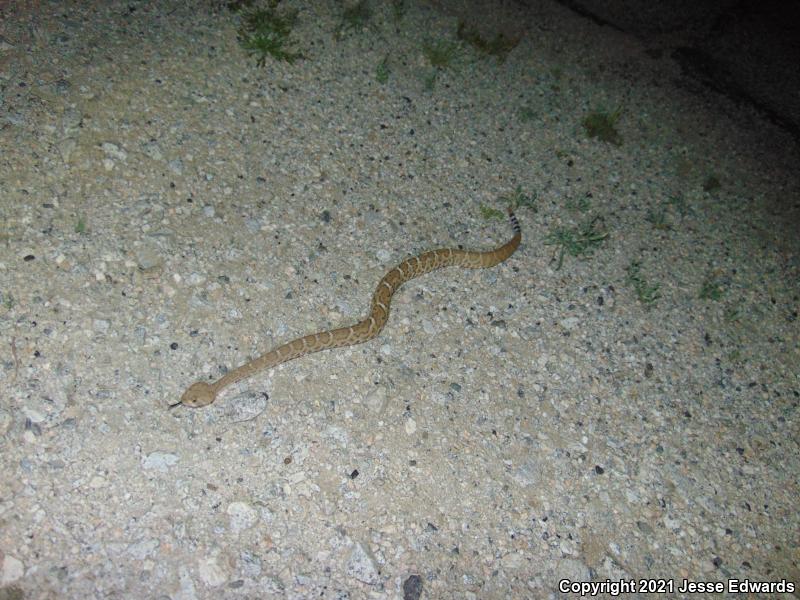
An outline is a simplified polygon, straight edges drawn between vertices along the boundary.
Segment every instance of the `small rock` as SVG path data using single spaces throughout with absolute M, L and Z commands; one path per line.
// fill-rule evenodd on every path
M 262 568 L 261 559 L 256 555 L 247 551 L 243 550 L 240 555 L 239 559 L 237 562 L 238 570 L 245 576 L 251 579 L 253 579 L 261 574 Z
M 15 582 L 23 577 L 24 573 L 24 564 L 14 556 L 6 554 L 3 558 L 2 563 L 2 568 L 0 568 L 0 585 L 4 585 Z
M 267 397 L 265 393 L 246 392 L 233 398 L 228 402 L 224 404 L 224 415 L 232 422 L 242 422 L 254 419 L 260 415 L 266 409 L 267 403 Z
M 567 330 L 571 330 L 575 328 L 580 322 L 579 318 L 575 317 L 569 317 L 561 320 L 559 323 L 561 327 Z
M 143 468 L 148 470 L 153 469 L 161 472 L 165 472 L 172 466 L 178 462 L 178 456 L 173 454 L 156 451 L 156 452 L 151 453 L 142 460 L 142 464 Z
M 153 538 L 136 542 L 128 546 L 127 553 L 138 560 L 143 560 L 155 550 L 159 547 L 160 543 L 158 539 Z
M 512 477 L 516 483 L 523 487 L 527 487 L 536 483 L 538 479 L 537 476 L 537 466 L 535 462 L 530 461 L 517 467 L 512 473 Z
M 168 162 L 168 166 L 171 171 L 177 175 L 183 174 L 183 162 L 179 159 L 174 159 Z
M 419 575 L 414 574 L 409 576 L 403 583 L 403 600 L 419 600 L 423 590 L 423 581 Z
M 422 319 L 422 325 L 423 329 L 426 334 L 432 335 L 436 333 L 436 328 L 431 321 L 427 319 Z
M 556 581 L 564 580 L 579 581 L 589 581 L 591 577 L 591 573 L 588 567 L 580 561 L 575 559 L 562 559 L 557 561 L 554 571 L 553 579 Z
M 140 248 L 136 253 L 136 259 L 138 267 L 143 271 L 147 271 L 154 270 L 161 267 L 164 261 L 162 257 L 154 248 L 146 246 L 147 247 Z
M 107 480 L 101 476 L 96 475 L 91 478 L 89 482 L 89 487 L 93 489 L 98 489 L 107 486 Z
M 180 588 L 178 593 L 172 596 L 172 600 L 196 600 L 197 596 L 193 580 L 190 572 L 188 568 L 182 565 L 179 570 L 179 580 Z
M 81 123 L 83 119 L 83 113 L 75 108 L 66 109 L 62 116 L 62 126 L 65 133 L 68 136 L 72 135 L 79 131 Z
M 333 425 L 329 425 L 325 430 L 323 434 L 326 439 L 334 441 L 340 446 L 345 447 L 348 445 L 350 437 L 348 431 L 343 428 Z
M 33 424 L 37 425 L 42 423 L 46 420 L 46 416 L 37 410 L 26 405 L 23 409 L 23 413 L 28 420 Z
M 373 388 L 364 401 L 371 411 L 375 413 L 384 413 L 387 403 L 387 393 L 384 386 L 380 385 Z
M 161 162 L 163 159 L 163 154 L 158 144 L 152 141 L 149 141 L 142 145 L 142 149 L 143 153 L 153 160 Z
M 123 150 L 119 148 L 116 144 L 109 142 L 104 142 L 101 146 L 101 148 L 106 155 L 112 158 L 115 158 L 121 161 L 125 161 L 127 158 L 127 153 Z
M 0 435 L 4 435 L 9 429 L 12 423 L 12 419 L 11 415 L 8 411 L 4 409 L 0 409 Z
M 259 516 L 257 511 L 248 504 L 243 502 L 232 502 L 228 507 L 226 511 L 230 518 L 230 526 L 232 531 L 238 533 L 252 527 L 258 520 Z
M 67 137 L 59 141 L 56 145 L 61 155 L 62 159 L 64 163 L 69 163 L 71 158 L 72 154 L 77 146 L 77 142 L 75 138 L 71 137 Z
M 226 571 L 217 562 L 216 558 L 212 557 L 200 560 L 198 566 L 198 573 L 201 580 L 207 585 L 211 587 L 216 587 L 222 585 L 228 578 Z
M 364 583 L 371 585 L 377 585 L 380 581 L 380 577 L 374 559 L 366 548 L 360 543 L 356 543 L 352 550 L 346 567 L 346 571 L 348 575 Z

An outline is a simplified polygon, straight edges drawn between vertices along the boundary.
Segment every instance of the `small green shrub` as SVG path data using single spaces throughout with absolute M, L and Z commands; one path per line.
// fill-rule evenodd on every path
M 575 257 L 588 256 L 592 255 L 601 242 L 608 237 L 608 232 L 596 227 L 598 222 L 603 220 L 598 216 L 581 225 L 571 228 L 562 227 L 548 233 L 544 241 L 545 245 L 554 245 L 559 254 L 557 270 L 561 268 L 565 253 Z
M 667 203 L 683 217 L 684 217 L 691 213 L 692 209 L 688 205 L 686 198 L 683 193 L 677 193 L 679 194 L 672 195 L 668 198 Z
M 391 0 L 392 14 L 395 22 L 398 23 L 401 21 L 405 14 L 406 10 L 406 6 L 404 0 Z
M 519 110 L 519 117 L 520 121 L 524 123 L 529 122 L 533 120 L 537 117 L 537 112 L 529 105 L 524 105 Z
M 702 186 L 704 191 L 708 193 L 713 193 L 721 188 L 721 183 L 719 179 L 715 175 L 711 174 L 705 180 Z
M 340 39 L 347 33 L 361 31 L 366 27 L 372 15 L 372 12 L 368 4 L 367 0 L 359 0 L 359 1 L 345 8 L 342 14 L 341 19 L 336 31 L 335 38 Z
M 649 210 L 646 219 L 652 225 L 654 229 L 665 231 L 671 229 L 671 224 L 668 218 L 667 210 L 662 206 Z
M 499 32 L 493 39 L 489 40 L 480 35 L 478 30 L 468 25 L 464 22 L 460 21 L 458 27 L 457 34 L 458 38 L 466 42 L 472 46 L 477 50 L 485 54 L 495 56 L 500 62 L 504 62 L 507 56 L 516 46 L 519 42 L 519 38 L 510 38 Z
M 535 212 L 539 212 L 535 204 L 536 200 L 535 195 L 527 194 L 523 192 L 522 188 L 519 184 L 512 193 L 500 196 L 499 200 L 506 202 L 513 210 L 523 207 L 528 208 Z
M 602 141 L 618 146 L 622 145 L 622 139 L 615 126 L 621 114 L 621 108 L 611 113 L 599 110 L 591 112 L 584 118 L 583 123 L 584 128 L 590 138 L 598 138 Z
M 641 264 L 637 261 L 632 261 L 626 269 L 628 283 L 633 287 L 640 302 L 646 305 L 652 305 L 661 295 L 659 291 L 660 284 L 649 285 L 641 274 Z
M 576 199 L 574 198 L 567 199 L 565 203 L 566 208 L 571 210 L 583 213 L 587 212 L 591 207 L 591 197 L 587 194 Z
M 702 283 L 698 295 L 699 299 L 708 300 L 719 301 L 724 294 L 725 290 L 723 284 L 712 274 L 708 274 Z
M 449 68 L 454 60 L 458 55 L 459 48 L 457 43 L 446 40 L 439 40 L 434 42 L 425 42 L 423 45 L 423 53 L 431 65 L 438 69 L 444 69 Z
M 386 84 L 388 81 L 390 73 L 390 68 L 388 64 L 388 56 L 383 58 L 383 60 L 376 65 L 375 75 L 377 81 L 382 84 Z
M 238 12 L 245 8 L 251 8 L 255 2 L 255 0 L 230 0 L 225 3 L 228 9 L 232 12 Z
M 506 216 L 503 212 L 497 209 L 481 204 L 479 208 L 482 216 L 485 219 L 502 219 Z
M 289 39 L 292 29 L 296 21 L 297 11 L 278 13 L 277 8 L 278 1 L 272 0 L 267 7 L 250 11 L 243 15 L 243 23 L 239 31 L 239 43 L 249 54 L 257 56 L 257 64 L 263 67 L 269 55 L 277 60 L 281 60 L 291 63 L 303 57 L 302 53 L 290 50 L 291 43 Z

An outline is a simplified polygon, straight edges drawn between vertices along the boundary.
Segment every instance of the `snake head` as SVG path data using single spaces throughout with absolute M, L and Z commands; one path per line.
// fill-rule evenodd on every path
M 215 399 L 216 393 L 212 386 L 204 382 L 197 382 L 190 386 L 184 393 L 181 398 L 181 403 L 186 406 L 194 408 L 198 408 L 206 406 L 212 403 Z

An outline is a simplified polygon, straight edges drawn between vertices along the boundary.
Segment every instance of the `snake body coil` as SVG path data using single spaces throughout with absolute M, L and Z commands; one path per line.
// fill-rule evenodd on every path
M 438 269 L 453 266 L 475 269 L 492 267 L 504 261 L 514 253 L 521 241 L 521 229 L 513 211 L 508 209 L 509 217 L 514 233 L 513 237 L 506 243 L 493 250 L 484 252 L 447 248 L 428 251 L 405 260 L 385 274 L 379 283 L 372 297 L 370 312 L 366 318 L 354 325 L 307 335 L 281 345 L 226 374 L 214 383 L 198 382 L 190 386 L 181 397 L 181 404 L 191 407 L 202 407 L 212 403 L 224 388 L 259 372 L 296 358 L 322 350 L 359 344 L 376 337 L 388 321 L 392 296 L 403 283 Z

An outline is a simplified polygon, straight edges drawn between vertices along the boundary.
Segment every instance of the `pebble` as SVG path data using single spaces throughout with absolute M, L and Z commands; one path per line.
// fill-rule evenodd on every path
M 243 502 L 231 502 L 226 511 L 230 518 L 230 528 L 235 533 L 239 533 L 251 527 L 257 523 L 259 519 L 259 513 L 250 505 Z
M 155 470 L 161 472 L 167 472 L 169 468 L 175 465 L 179 460 L 178 456 L 174 454 L 156 451 L 143 458 L 142 463 L 143 468 L 147 470 Z
M 419 575 L 413 574 L 406 578 L 406 579 L 403 583 L 403 600 L 418 600 L 421 598 L 424 587 L 423 580 Z
M 2 560 L 2 566 L 0 569 L 0 585 L 5 585 L 16 582 L 24 576 L 25 570 L 24 563 L 15 556 L 8 554 L 4 554 L 0 552 L 0 560 Z
M 387 390 L 383 385 L 379 385 L 372 388 L 365 400 L 365 403 L 373 414 L 381 414 L 385 411 L 388 399 Z
M 416 432 L 417 428 L 416 421 L 412 418 L 407 418 L 404 427 L 406 434 L 412 435 Z
M 380 581 L 380 576 L 374 559 L 365 546 L 358 542 L 353 545 L 346 567 L 347 574 L 352 577 L 363 583 L 371 585 L 377 585 Z
M 127 553 L 137 560 L 143 560 L 154 552 L 159 547 L 160 543 L 158 539 L 150 538 L 129 545 L 127 549 Z
M 138 249 L 135 255 L 138 268 L 143 271 L 150 271 L 160 269 L 164 263 L 164 259 L 160 252 L 154 248 L 149 246 L 145 246 Z
M 102 151 L 108 156 L 123 161 L 127 160 L 127 152 L 119 148 L 116 144 L 109 142 L 105 142 L 101 144 Z
M 225 416 L 229 421 L 234 423 L 248 421 L 254 419 L 263 413 L 267 406 L 268 402 L 266 394 L 258 392 L 245 392 L 232 398 L 228 401 L 218 404 L 223 408 Z
M 209 587 L 217 587 L 222 585 L 228 580 L 229 576 L 228 570 L 219 564 L 216 557 L 210 557 L 199 560 L 198 564 L 198 573 L 201 580 Z
M 7 409 L 0 408 L 0 435 L 5 435 L 8 431 L 13 421 L 11 414 Z
M 573 330 L 580 323 L 580 319 L 576 317 L 570 317 L 559 320 L 559 324 L 566 330 Z

